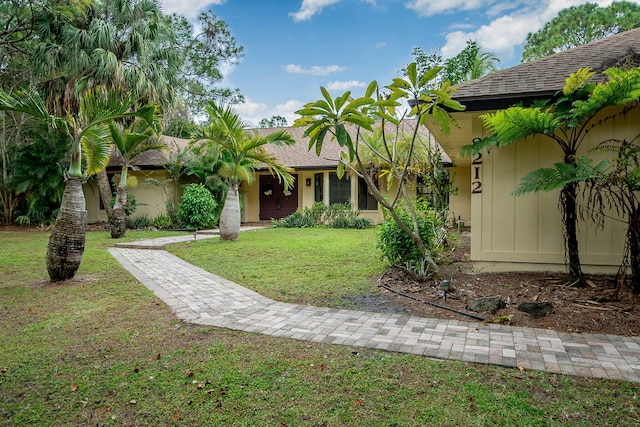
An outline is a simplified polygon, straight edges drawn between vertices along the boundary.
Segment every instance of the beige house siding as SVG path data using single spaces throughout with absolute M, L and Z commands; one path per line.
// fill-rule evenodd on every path
M 549 167 L 562 160 L 562 152 L 554 142 L 544 137 L 535 137 L 483 154 L 482 164 L 470 164 L 471 188 L 478 186 L 474 179 L 479 171 L 481 193 L 471 194 L 471 221 L 474 233 L 472 240 L 471 257 L 477 269 L 487 271 L 526 270 L 551 271 L 565 271 L 561 216 L 558 206 L 558 191 L 514 197 L 511 193 L 526 174 L 538 168 Z M 578 235 L 581 260 L 585 272 L 613 273 L 621 261 L 626 227 L 625 223 L 607 218 L 604 229 L 598 231 L 587 213 L 585 220 L 580 222 Z M 638 125 L 639 113 L 637 108 L 631 114 L 613 119 L 589 133 L 579 155 L 595 155 L 591 150 L 601 141 L 608 138 L 631 138 L 640 132 Z M 610 211 L 609 216 L 615 217 L 615 213 Z M 479 132 L 478 137 L 486 136 Z M 579 202 L 586 205 L 584 200 Z

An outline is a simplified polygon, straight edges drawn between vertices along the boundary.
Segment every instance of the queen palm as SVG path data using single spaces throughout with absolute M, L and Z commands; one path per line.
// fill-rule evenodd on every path
M 116 149 L 122 160 L 122 164 L 119 182 L 117 188 L 116 199 L 112 211 L 110 221 L 111 238 L 120 238 L 124 236 L 126 231 L 126 214 L 125 209 L 127 201 L 127 194 L 128 172 L 131 162 L 135 157 L 144 152 L 155 149 L 166 149 L 167 147 L 158 136 L 160 129 L 160 117 L 156 114 L 151 123 L 139 118 L 134 118 L 132 123 L 127 127 L 116 121 L 112 121 L 108 124 L 112 141 Z
M 47 253 L 47 271 L 52 281 L 61 281 L 73 278 L 79 267 L 84 250 L 86 223 L 86 210 L 84 194 L 82 188 L 83 178 L 104 168 L 109 160 L 111 152 L 110 136 L 108 124 L 114 120 L 138 117 L 152 126 L 156 113 L 156 106 L 146 105 L 132 111 L 135 101 L 131 98 L 96 88 L 79 99 L 78 114 L 67 114 L 64 118 L 55 116 L 48 113 L 43 99 L 36 95 L 18 92 L 13 96 L 0 89 L 0 110 L 8 110 L 22 112 L 47 121 L 57 131 L 67 135 L 70 147 L 70 163 L 66 174 L 67 179 L 59 213 L 50 236 Z
M 221 164 L 218 170 L 218 175 L 226 182 L 228 187 L 219 223 L 220 234 L 222 240 L 237 240 L 240 227 L 240 209 L 238 193 L 239 187 L 242 182 L 252 183 L 255 177 L 256 170 L 265 166 L 289 188 L 293 187 L 294 177 L 290 174 L 291 169 L 282 164 L 273 156 L 267 153 L 264 147 L 269 144 L 278 145 L 292 145 L 296 142 L 286 131 L 280 130 L 264 136 L 249 132 L 237 114 L 229 106 L 225 107 L 210 101 L 205 110 L 209 117 L 209 121 L 196 130 L 192 144 L 210 144 L 218 147 Z

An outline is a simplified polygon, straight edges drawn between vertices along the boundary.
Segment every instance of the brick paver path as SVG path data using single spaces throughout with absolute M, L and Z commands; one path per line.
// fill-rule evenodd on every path
M 390 314 L 307 306 L 277 302 L 190 264 L 163 250 L 165 244 L 193 240 L 195 236 L 178 236 L 158 240 L 116 245 L 110 252 L 132 275 L 172 308 L 179 318 L 187 322 L 307 341 L 363 347 L 414 354 L 443 359 L 451 359 L 545 371 L 555 373 L 640 382 L 640 338 L 609 335 L 571 334 L 548 330 L 417 317 L 403 314 Z M 204 235 L 198 234 L 197 239 L 214 237 L 215 234 Z

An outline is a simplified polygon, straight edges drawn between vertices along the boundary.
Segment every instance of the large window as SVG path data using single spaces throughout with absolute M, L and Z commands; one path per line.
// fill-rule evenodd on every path
M 369 191 L 366 182 L 363 178 L 358 178 L 358 210 L 378 210 L 378 204 L 373 195 Z
M 351 190 L 350 179 L 346 175 L 341 179 L 338 178 L 337 173 L 331 172 L 329 175 L 329 204 L 342 204 L 350 202 L 351 198 Z

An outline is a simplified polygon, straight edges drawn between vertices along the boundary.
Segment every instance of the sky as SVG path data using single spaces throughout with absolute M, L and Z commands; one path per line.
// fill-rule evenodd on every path
M 224 69 L 223 87 L 238 88 L 247 100 L 234 107 L 248 126 L 257 126 L 261 119 L 279 115 L 285 117 L 290 126 L 295 118 L 294 112 L 305 104 L 321 98 L 320 86 L 324 86 L 335 96 L 350 90 L 354 96 L 360 96 L 371 81 L 375 80 L 381 85 L 387 85 L 412 58 L 411 51 L 418 46 L 426 52 L 437 51 L 445 58 L 452 57 L 464 48 L 467 40 L 476 40 L 483 49 L 493 52 L 501 59 L 500 69 L 519 64 L 527 34 L 538 30 L 565 8 L 591 2 L 607 7 L 613 0 L 159 0 L 165 13 L 178 13 L 194 20 L 200 10 L 209 9 L 227 23 L 238 44 L 244 47 L 244 55 L 238 64 Z

